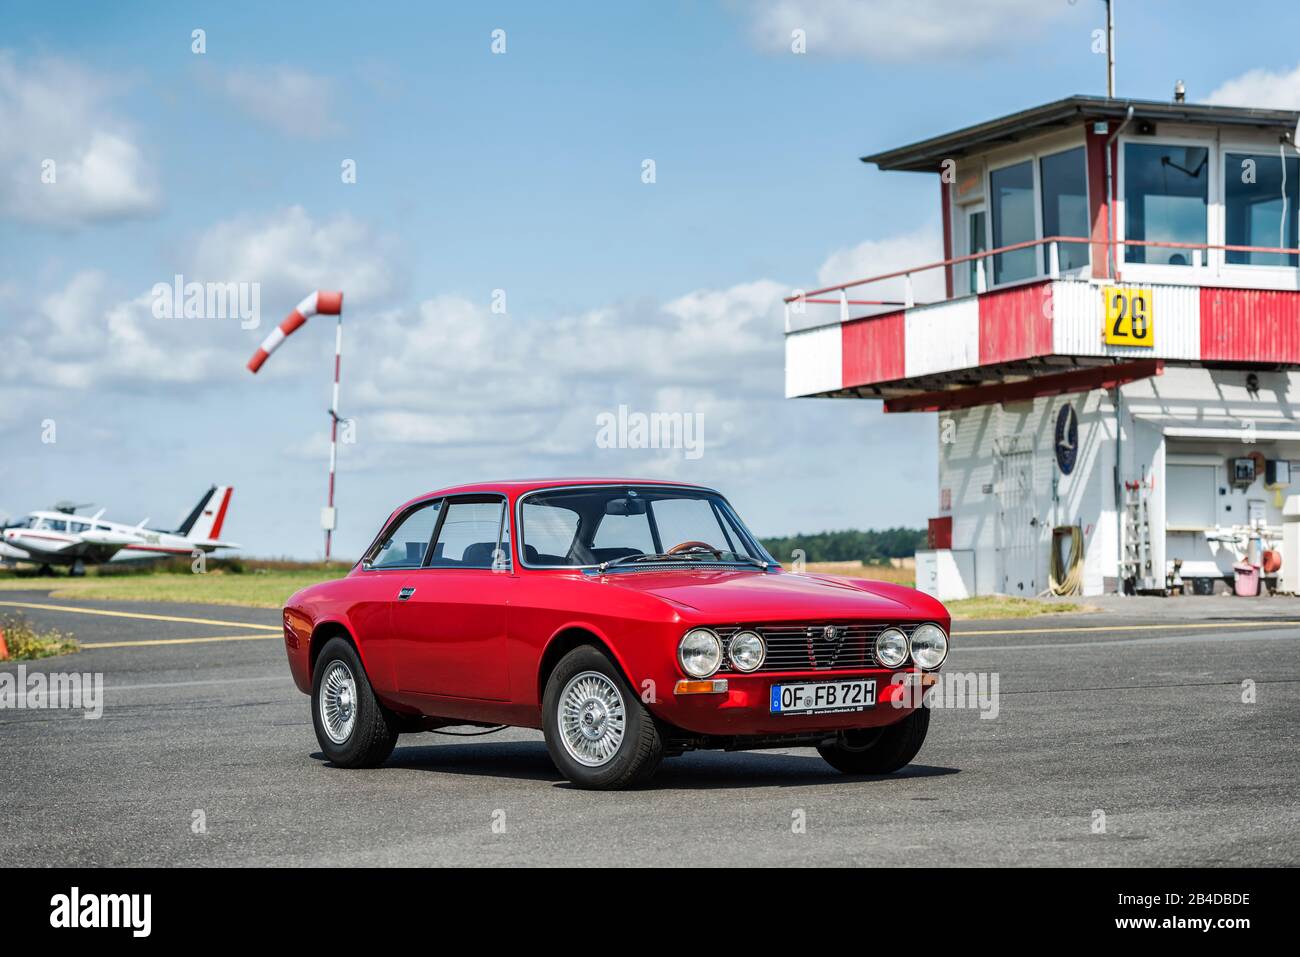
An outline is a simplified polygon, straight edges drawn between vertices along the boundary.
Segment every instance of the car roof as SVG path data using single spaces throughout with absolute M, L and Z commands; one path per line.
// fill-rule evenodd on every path
M 482 493 L 504 493 L 514 496 L 539 489 L 579 486 L 604 486 L 615 485 L 683 487 L 713 491 L 704 486 L 673 480 L 617 477 L 596 477 L 516 479 L 470 483 L 435 490 L 417 497 L 414 501 L 443 496 Z

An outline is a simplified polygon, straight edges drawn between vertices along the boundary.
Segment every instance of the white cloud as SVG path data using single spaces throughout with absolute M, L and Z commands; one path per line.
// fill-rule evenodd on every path
M 394 310 L 353 327 L 345 405 L 358 414 L 359 429 L 370 439 L 396 446 L 438 446 L 441 450 L 483 448 L 580 463 L 596 457 L 619 461 L 629 451 L 596 449 L 596 414 L 627 405 L 632 411 L 704 413 L 709 447 L 735 446 L 738 415 L 760 429 L 765 419 L 757 410 L 781 397 L 781 285 L 765 280 L 720 290 L 700 290 L 665 303 L 622 303 L 542 320 L 493 314 L 488 305 L 450 296 L 431 298 L 414 309 Z M 678 451 L 650 456 L 664 469 L 682 456 Z
M 1272 71 L 1261 68 L 1252 70 L 1238 77 L 1228 80 L 1212 92 L 1206 101 L 1211 104 L 1296 110 L 1300 110 L 1300 65 L 1289 71 Z
M 342 289 L 345 294 L 345 313 L 350 305 L 373 306 L 393 293 L 399 281 L 394 263 L 398 249 L 392 239 L 377 235 L 364 223 L 344 214 L 328 221 L 318 221 L 299 205 L 261 216 L 242 216 L 213 225 L 199 237 L 183 271 L 189 281 L 260 282 L 263 308 L 271 310 L 270 321 L 275 322 L 305 295 L 316 289 Z
M 112 78 L 60 60 L 20 61 L 10 52 L 0 53 L 0 175 L 0 215 L 26 222 L 65 227 L 100 221 L 146 216 L 155 212 L 161 201 L 151 168 L 129 129 L 109 111 L 109 102 L 117 89 Z
M 219 82 L 220 89 L 237 107 L 266 126 L 288 136 L 312 139 L 322 138 L 337 132 L 341 128 L 334 115 L 332 81 L 326 77 L 314 74 L 293 66 L 279 65 L 265 68 L 240 68 L 227 73 Z
M 1057 20 L 1080 13 L 1081 4 L 1035 0 L 992 0 L 957 2 L 946 0 L 758 0 L 740 7 L 749 18 L 751 38 L 758 48 L 769 53 L 791 53 L 792 30 L 805 31 L 808 54 L 866 58 L 895 62 L 992 51 L 1004 51 L 1011 40 L 1036 34 Z
M 129 393 L 159 383 L 195 385 L 236 378 L 261 339 L 304 296 L 317 288 L 342 288 L 346 305 L 364 311 L 391 294 L 395 283 L 389 242 L 347 215 L 319 222 L 297 206 L 267 216 L 240 218 L 216 224 L 184 248 L 157 282 L 170 286 L 177 272 L 188 282 L 259 283 L 262 325 L 256 329 L 243 328 L 239 314 L 226 318 L 156 318 L 151 287 L 125 299 L 97 269 L 82 270 L 53 292 L 24 299 L 14 282 L 3 287 L 14 331 L 7 338 L 7 360 L 0 368 L 0 381 L 46 383 L 59 389 L 110 389 Z M 291 372 L 303 366 L 302 350 L 285 348 L 268 368 Z
M 775 468 L 779 457 L 788 454 L 790 435 L 781 426 L 804 415 L 783 398 L 782 298 L 791 287 L 766 278 L 719 289 L 700 289 L 663 302 L 620 302 L 559 316 L 531 317 L 492 314 L 489 302 L 446 295 L 372 314 L 348 329 L 343 393 L 345 412 L 355 415 L 364 446 L 377 443 L 386 450 L 379 457 L 351 451 L 353 462 L 393 465 L 404 456 L 416 462 L 435 446 L 441 456 L 517 457 L 524 462 L 586 463 L 610 459 L 612 471 L 628 471 L 616 463 L 627 459 L 658 473 L 671 474 L 684 465 L 679 451 L 640 454 L 595 448 L 596 415 L 626 405 L 633 411 L 702 413 L 709 451 L 725 455 L 729 468 Z M 819 283 L 842 281 L 942 259 L 942 241 L 934 225 L 892 238 L 869 241 L 831 254 L 818 272 Z M 942 272 L 916 277 L 917 300 L 943 297 Z M 901 283 L 893 283 L 870 297 L 901 296 Z

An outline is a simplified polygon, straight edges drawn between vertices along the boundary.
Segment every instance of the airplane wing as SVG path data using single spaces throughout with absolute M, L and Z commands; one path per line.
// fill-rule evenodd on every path
M 193 547 L 201 550 L 206 553 L 214 551 L 222 548 L 237 549 L 243 547 L 236 543 L 209 539 L 205 540 L 190 540 Z

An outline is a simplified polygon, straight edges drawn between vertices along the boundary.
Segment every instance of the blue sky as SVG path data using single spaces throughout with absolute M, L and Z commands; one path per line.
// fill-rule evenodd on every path
M 1090 50 L 1105 9 L 1100 2 L 776 1 L 751 3 L 587 4 L 251 4 L 12 5 L 0 45 L 0 326 L 8 358 L 0 375 L 0 509 L 17 514 L 64 497 L 104 504 L 115 519 L 173 524 L 212 481 L 236 485 L 228 535 L 256 554 L 316 555 L 332 337 L 321 319 L 311 322 L 254 378 L 242 366 L 264 333 L 316 285 L 346 291 L 343 413 L 356 416 L 357 442 L 341 451 L 339 553 L 356 554 L 394 503 L 443 483 L 519 474 L 664 474 L 723 488 L 759 533 L 923 523 L 936 507 L 933 419 L 883 415 L 875 403 L 782 400 L 779 294 L 836 269 L 887 270 L 894 255 L 934 246 L 938 188 L 933 176 L 877 173 L 857 156 L 1070 94 L 1104 92 L 1104 59 Z M 1229 90 L 1300 106 L 1300 12 L 1293 4 L 1117 3 L 1119 94 L 1164 99 L 1181 78 L 1195 101 Z M 228 320 L 155 320 L 148 312 L 149 289 L 181 272 L 188 280 L 259 283 L 264 315 L 257 331 Z M 706 454 L 598 447 L 595 416 L 619 407 L 703 414 Z M 807 55 L 789 51 L 791 28 L 808 33 Z M 40 163 L 59 162 L 59 183 L 41 183 Z M 506 315 L 489 310 L 495 289 L 507 293 Z M 357 183 L 341 182 L 340 163 L 355 160 Z M 506 53 L 490 52 L 494 29 L 505 30 Z M 192 52 L 192 30 L 206 31 L 206 53 Z M 654 159 L 655 183 L 642 183 L 643 160 Z M 57 423 L 57 441 L 41 442 L 45 421 Z

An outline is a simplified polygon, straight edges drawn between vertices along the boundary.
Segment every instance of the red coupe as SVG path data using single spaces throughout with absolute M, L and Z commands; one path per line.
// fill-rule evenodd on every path
M 390 755 L 399 733 L 458 725 L 539 727 L 558 770 L 574 785 L 591 788 L 624 788 L 648 781 L 663 758 L 692 750 L 815 746 L 831 765 L 848 774 L 888 774 L 908 764 L 922 746 L 930 718 L 922 696 L 947 655 L 949 616 L 941 603 L 909 588 L 883 582 L 790 573 L 773 560 L 717 491 L 657 481 L 590 479 L 487 483 L 451 488 L 421 496 L 396 509 L 349 575 L 295 593 L 284 609 L 284 635 L 293 679 L 310 700 L 319 747 L 333 763 L 347 767 L 379 766 Z

